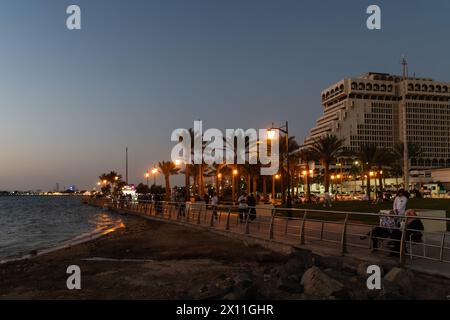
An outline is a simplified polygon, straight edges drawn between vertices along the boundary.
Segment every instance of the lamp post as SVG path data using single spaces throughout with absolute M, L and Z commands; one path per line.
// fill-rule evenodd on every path
M 273 177 L 272 180 L 272 199 L 274 205 L 275 203 L 275 199 L 276 183 L 276 179 L 277 181 L 280 177 L 280 175 L 278 174 L 276 174 L 271 177 Z
M 235 202 L 235 177 L 238 173 L 238 170 L 237 169 L 233 169 L 232 176 L 232 201 L 234 205 Z
M 150 173 L 149 175 L 148 169 L 145 175 L 146 179 L 147 187 L 149 187 L 149 179 Z
M 156 186 L 156 176 L 158 172 L 158 170 L 154 165 L 154 167 L 151 171 L 152 175 L 153 173 L 154 180 L 153 185 Z
M 268 131 L 268 138 L 274 137 L 273 130 L 278 130 L 284 133 L 285 135 L 286 158 L 287 176 L 286 174 L 287 184 L 287 190 L 288 192 L 286 196 L 286 191 L 282 190 L 284 196 L 283 197 L 283 201 L 289 209 L 292 205 L 291 189 L 290 180 L 290 173 L 289 152 L 289 138 L 288 121 L 286 121 L 284 126 L 278 127 L 274 127 L 273 123 L 272 126 Z

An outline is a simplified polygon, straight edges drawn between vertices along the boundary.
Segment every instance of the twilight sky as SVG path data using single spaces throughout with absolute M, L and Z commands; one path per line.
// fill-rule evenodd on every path
M 79 188 L 93 188 L 99 174 L 109 170 L 124 172 L 124 150 L 128 145 L 130 156 L 130 182 L 140 182 L 146 169 L 159 160 L 169 160 L 171 147 L 170 134 L 175 128 L 191 128 L 195 119 L 202 119 L 204 128 L 265 128 L 272 122 L 290 121 L 291 132 L 301 142 L 322 111 L 319 91 L 340 79 L 373 71 L 400 73 L 400 55 L 407 54 L 410 73 L 450 82 L 450 1 L 391 1 L 207 0 L 0 0 L 0 133 L 2 143 L 0 157 L 0 189 L 53 189 L 58 181 L 61 187 L 74 184 Z M 375 3 L 382 8 L 382 31 L 369 31 L 366 27 L 366 7 Z M 80 5 L 82 12 L 82 31 L 66 30 L 66 7 L 71 4 Z

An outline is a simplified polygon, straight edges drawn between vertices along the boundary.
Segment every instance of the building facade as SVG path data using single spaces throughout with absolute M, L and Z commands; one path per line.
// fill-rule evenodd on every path
M 324 111 L 322 116 L 318 119 L 315 127 L 311 129 L 309 135 L 305 140 L 305 146 L 312 144 L 315 139 L 327 134 L 334 134 L 338 137 L 345 139 L 345 146 L 349 149 L 356 149 L 363 144 L 372 143 L 385 148 L 392 148 L 395 143 L 403 142 L 406 134 L 407 141 L 419 144 L 422 150 L 422 157 L 411 159 L 411 169 L 420 169 L 446 167 L 450 167 L 450 83 L 438 82 L 433 79 L 397 76 L 383 73 L 369 73 L 358 78 L 344 79 L 321 92 L 322 103 Z

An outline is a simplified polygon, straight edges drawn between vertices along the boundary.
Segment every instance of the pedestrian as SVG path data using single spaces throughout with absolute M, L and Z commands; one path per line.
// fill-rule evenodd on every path
M 216 193 L 214 192 L 211 198 L 211 206 L 213 214 L 214 219 L 217 220 L 218 216 L 217 212 L 218 210 L 218 197 Z
M 249 219 L 253 221 L 254 220 L 256 219 L 256 199 L 253 194 L 250 194 L 247 199 L 247 204 L 249 208 Z
M 244 222 L 244 218 L 246 217 L 246 214 L 248 207 L 247 201 L 247 197 L 245 192 L 243 192 L 241 196 L 238 199 L 239 214 L 239 218 L 240 222 Z
M 404 189 L 400 189 L 397 194 L 394 200 L 393 206 L 393 210 L 396 215 L 400 216 L 404 216 L 405 214 L 407 204 L 408 200 L 409 193 L 407 193 Z M 396 218 L 397 223 L 401 222 L 400 221 L 400 219 Z

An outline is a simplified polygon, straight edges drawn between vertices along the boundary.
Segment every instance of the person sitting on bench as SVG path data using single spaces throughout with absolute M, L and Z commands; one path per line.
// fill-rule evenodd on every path
M 417 216 L 416 211 L 410 209 L 405 212 L 406 218 L 406 228 L 405 226 L 406 234 L 406 241 L 422 242 L 423 233 L 424 227 L 422 222 Z M 393 246 L 391 256 L 399 256 L 400 248 L 400 244 L 402 236 L 402 230 L 395 229 L 392 233 L 391 237 L 394 241 L 393 242 Z
M 379 246 L 379 240 L 383 239 L 390 238 L 394 229 L 397 228 L 395 217 L 395 213 L 391 210 L 390 213 L 386 215 L 380 216 L 379 225 L 373 228 L 371 232 L 370 232 L 365 236 L 360 236 L 361 240 L 365 240 L 369 235 L 371 236 L 372 248 L 375 252 Z

